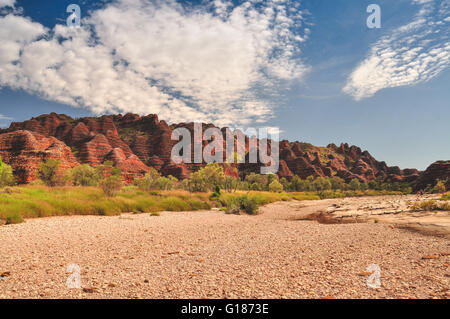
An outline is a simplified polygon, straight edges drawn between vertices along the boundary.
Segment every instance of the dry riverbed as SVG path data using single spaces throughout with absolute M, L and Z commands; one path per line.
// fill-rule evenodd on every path
M 335 199 L 331 200 L 275 203 L 262 208 L 258 216 L 228 215 L 220 211 L 186 212 L 164 212 L 159 216 L 125 214 L 113 217 L 85 216 L 55 217 L 28 220 L 22 224 L 0 226 L 0 298 L 324 298 L 450 298 L 450 248 L 448 235 L 448 213 L 433 214 L 408 212 L 403 203 L 416 197 L 385 197 Z M 366 268 L 373 263 L 380 267 L 381 289 L 369 288 L 366 282 L 369 275 Z M 66 282 L 69 275 L 67 268 L 71 263 L 80 267 L 81 288 L 68 288 Z M 341 222 L 324 224 L 308 218 L 322 212 Z M 415 223 L 418 228 L 408 227 Z

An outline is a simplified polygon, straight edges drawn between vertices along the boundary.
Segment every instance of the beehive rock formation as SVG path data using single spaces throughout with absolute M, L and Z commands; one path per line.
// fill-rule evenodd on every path
M 152 166 L 164 175 L 172 175 L 182 180 L 207 163 L 186 163 L 176 164 L 171 159 L 172 146 L 178 142 L 171 140 L 172 131 L 177 128 L 185 128 L 189 130 L 194 140 L 194 123 L 182 123 L 169 125 L 163 120 L 159 120 L 157 115 L 140 116 L 135 114 L 115 115 L 74 119 L 64 114 L 50 113 L 22 122 L 12 123 L 9 128 L 0 130 L 0 154 L 6 163 L 10 164 L 23 183 L 35 179 L 35 169 L 40 162 L 48 158 L 54 158 L 61 161 L 62 167 L 69 168 L 85 162 L 95 166 L 107 160 L 113 161 L 122 171 L 127 180 L 131 180 L 135 176 L 143 176 Z M 401 170 L 397 167 L 388 167 L 386 163 L 377 161 L 366 151 L 362 151 L 359 147 L 346 144 L 337 145 L 331 144 L 326 147 L 319 147 L 306 143 L 284 141 L 279 142 L 280 163 L 278 173 L 280 177 L 292 178 L 295 174 L 303 178 L 310 176 L 338 176 L 348 181 L 356 178 L 362 182 L 367 182 L 378 178 L 384 181 L 401 182 L 412 182 L 420 180 L 424 184 L 441 175 L 442 170 L 448 173 L 449 161 L 437 164 L 421 176 L 419 171 L 412 169 Z M 251 172 L 259 172 L 262 163 L 252 164 L 247 163 L 233 164 L 225 169 L 227 174 L 244 176 Z M 245 151 L 249 149 L 249 138 L 245 136 Z M 226 146 L 225 133 L 228 129 L 220 129 L 224 135 L 224 149 Z M 215 127 L 211 124 L 203 124 L 202 129 Z M 207 145 L 208 141 L 203 141 L 203 146 Z

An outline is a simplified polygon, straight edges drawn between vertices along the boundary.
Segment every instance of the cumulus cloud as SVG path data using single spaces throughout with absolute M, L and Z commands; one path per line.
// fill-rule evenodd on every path
M 14 7 L 15 1 L 16 0 L 0 0 L 0 8 L 5 7 Z
M 390 35 L 383 37 L 372 46 L 367 58 L 351 73 L 343 90 L 346 93 L 351 95 L 357 100 L 370 97 L 381 89 L 410 85 L 425 82 L 433 78 L 450 65 L 450 0 L 414 0 L 413 4 L 420 6 L 419 11 L 411 22 L 394 30 Z
M 0 85 L 30 91 L 47 99 L 75 106 L 86 107 L 98 114 L 116 112 L 155 113 L 170 121 L 210 121 L 219 125 L 240 124 L 265 121 L 272 115 L 274 100 L 262 98 L 258 93 L 302 78 L 309 69 L 300 58 L 299 44 L 308 38 L 308 28 L 304 24 L 305 18 L 298 1 L 282 0 L 249 0 L 235 6 L 231 1 L 215 0 L 207 6 L 184 6 L 174 1 L 118 0 L 92 12 L 82 20 L 82 28 L 70 28 L 64 25 L 58 25 L 49 30 L 25 17 L 13 14 L 0 18 Z

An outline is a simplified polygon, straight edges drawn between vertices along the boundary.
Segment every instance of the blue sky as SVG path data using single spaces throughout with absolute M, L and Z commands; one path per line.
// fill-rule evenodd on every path
M 186 121 L 211 121 L 217 124 L 241 127 L 256 126 L 280 127 L 284 139 L 305 141 L 318 145 L 347 142 L 368 150 L 378 159 L 393 165 L 423 169 L 436 160 L 450 158 L 450 68 L 450 4 L 448 0 L 430 0 L 366 1 L 358 0 L 250 1 L 247 5 L 242 1 L 187 1 L 182 3 L 173 1 L 62 1 L 0 0 L 0 40 L 0 126 L 50 112 L 65 113 L 75 117 L 100 114 L 135 112 L 143 114 L 156 113 L 171 122 Z M 82 27 L 75 30 L 65 27 L 67 4 L 79 3 L 82 13 Z M 382 28 L 368 29 L 366 7 L 375 2 L 381 7 Z

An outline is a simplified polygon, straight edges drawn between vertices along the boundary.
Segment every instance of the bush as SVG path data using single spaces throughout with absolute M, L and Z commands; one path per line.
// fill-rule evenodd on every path
M 269 181 L 269 178 L 273 178 L 274 177 L 269 177 L 269 175 L 264 175 L 253 173 L 251 173 L 245 177 L 245 181 L 249 183 L 251 186 L 249 187 L 253 190 L 257 190 L 261 191 L 263 190 L 267 190 L 267 186 Z
M 224 170 L 219 164 L 215 163 L 210 163 L 196 172 L 191 174 L 191 177 L 183 184 L 186 188 L 184 189 L 194 192 L 204 192 L 213 191 L 217 185 L 222 186 L 224 185 L 225 177 Z
M 241 197 L 241 207 L 247 214 L 254 215 L 258 213 L 258 205 L 256 200 L 247 196 L 246 197 L 245 195 Z
M 41 163 L 38 172 L 39 178 L 43 181 L 45 185 L 52 187 L 57 186 L 63 184 L 63 178 L 61 174 L 59 172 L 59 166 L 60 162 L 57 160 L 53 159 L 49 159 L 46 161 Z
M 344 190 L 345 188 L 345 182 L 342 178 L 335 176 L 334 176 L 330 178 L 331 188 L 334 190 Z
M 241 209 L 241 202 L 239 197 L 233 197 L 227 204 L 226 211 L 227 213 L 234 214 L 239 214 Z
M 312 190 L 310 180 L 302 180 L 299 176 L 295 175 L 292 179 L 290 185 L 290 190 L 295 192 L 308 191 Z
M 416 203 L 414 203 L 410 208 L 414 211 L 436 211 L 441 210 L 446 211 L 450 210 L 450 203 L 446 202 L 442 203 L 439 203 L 433 200 L 427 200 L 429 201 L 424 201 Z
M 274 192 L 282 192 L 283 190 L 283 185 L 275 179 L 269 185 L 269 191 Z
M 100 184 L 101 187 L 104 192 L 106 196 L 112 197 L 118 194 L 120 191 L 123 185 L 122 181 L 121 176 L 116 175 L 112 175 L 110 176 L 105 178 Z
M 22 217 L 18 214 L 11 214 L 6 216 L 6 224 L 15 224 L 22 223 L 24 221 Z
M 159 172 L 154 169 L 155 168 L 150 168 L 149 172 L 143 177 L 135 179 L 134 184 L 140 188 L 147 191 L 154 190 L 172 190 L 178 181 L 176 178 L 170 175 L 169 177 L 162 177 Z
M 242 210 L 246 212 L 248 214 L 253 215 L 257 214 L 258 210 L 258 204 L 257 200 L 246 195 L 245 195 L 234 197 L 226 203 L 227 207 L 227 212 L 230 213 L 238 213 Z
M 217 185 L 215 190 L 213 194 L 211 195 L 211 199 L 215 199 L 220 197 L 221 193 L 221 189 L 219 185 Z
M 159 177 L 155 182 L 155 188 L 161 190 L 171 190 L 173 189 L 175 184 L 174 180 L 176 180 L 175 178 L 171 178 L 171 176 L 167 177 Z
M 15 184 L 15 178 L 13 174 L 12 168 L 11 166 L 4 163 L 3 162 L 0 156 L 0 187 L 11 186 Z
M 75 186 L 97 186 L 99 182 L 101 177 L 100 172 L 96 169 L 87 164 L 83 164 L 71 169 L 69 173 L 69 177 L 72 181 Z
M 114 163 L 111 161 L 105 161 L 103 164 L 96 167 L 97 170 L 99 175 L 100 175 L 100 178 L 105 178 L 111 176 L 117 176 L 121 174 L 121 172 L 120 168 L 114 166 Z
M 446 192 L 446 187 L 444 182 L 440 180 L 438 180 L 436 184 L 433 188 L 432 191 L 433 193 L 437 193 L 441 194 Z
M 225 176 L 224 180 L 224 184 L 223 186 L 226 191 L 230 192 L 235 191 L 238 189 L 240 182 L 239 178 L 236 178 L 232 176 Z
M 156 189 L 156 182 L 161 176 L 158 171 L 151 167 L 149 171 L 144 177 L 136 179 L 135 181 L 135 185 L 144 190 L 148 191 L 154 189 Z
M 327 177 L 319 177 L 315 179 L 312 185 L 315 191 L 322 191 L 329 190 L 332 188 L 332 184 Z
M 349 189 L 354 191 L 362 189 L 361 188 L 361 184 L 358 179 L 354 178 L 354 180 L 353 178 L 349 184 Z

